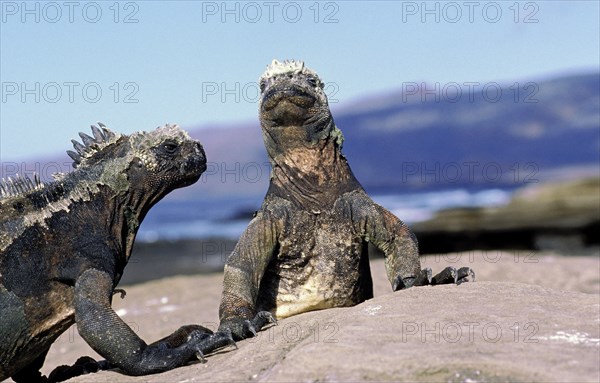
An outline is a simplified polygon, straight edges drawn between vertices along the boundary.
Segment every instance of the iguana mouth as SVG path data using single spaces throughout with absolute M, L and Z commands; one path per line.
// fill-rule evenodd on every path
M 180 173 L 182 176 L 182 182 L 181 187 L 188 186 L 196 182 L 207 168 L 207 164 L 206 157 L 205 153 L 200 143 L 196 142 L 193 154 L 188 155 L 184 162 L 181 165 L 180 169 Z
M 310 109 L 313 108 L 318 101 L 316 97 L 300 86 L 294 84 L 285 83 L 270 87 L 263 97 L 261 106 L 264 117 L 279 126 L 286 126 L 301 125 L 312 116 Z
M 262 107 L 264 111 L 269 111 L 278 106 L 283 101 L 289 102 L 301 108 L 306 109 L 312 107 L 317 100 L 316 97 L 311 94 L 301 87 L 294 85 L 284 84 L 281 86 L 272 86 L 263 97 Z

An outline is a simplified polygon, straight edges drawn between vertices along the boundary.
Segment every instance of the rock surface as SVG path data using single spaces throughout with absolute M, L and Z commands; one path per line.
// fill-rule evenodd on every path
M 412 381 L 435 382 L 492 382 L 517 381 L 596 382 L 600 380 L 600 301 L 600 259 L 596 257 L 566 257 L 544 253 L 504 252 L 469 252 L 426 257 L 423 263 L 437 271 L 448 265 L 470 265 L 478 274 L 478 281 L 457 286 L 420 287 L 393 293 L 386 279 L 382 260 L 372 261 L 375 298 L 354 307 L 310 312 L 282 320 L 278 325 L 261 332 L 257 338 L 238 342 L 239 349 L 211 355 L 205 364 L 197 363 L 161 374 L 142 377 L 129 377 L 112 370 L 74 378 L 68 382 L 182 382 L 205 381 Z M 126 300 L 114 299 L 114 308 L 145 340 L 152 341 L 170 333 L 182 324 L 197 323 L 216 329 L 222 278 L 221 273 L 202 276 L 174 277 L 129 287 Z M 52 347 L 43 370 L 46 374 L 59 364 L 73 363 L 81 355 L 97 356 L 72 328 Z

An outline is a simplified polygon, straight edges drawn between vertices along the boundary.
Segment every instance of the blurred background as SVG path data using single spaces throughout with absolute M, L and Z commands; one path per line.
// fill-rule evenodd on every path
M 37 173 L 49 181 L 53 172 L 71 172 L 71 160 L 64 154 L 79 131 L 89 132 L 89 125 L 98 121 L 121 133 L 152 129 L 167 122 L 180 124 L 204 145 L 210 165 L 198 184 L 172 193 L 149 213 L 140 230 L 133 263 L 164 263 L 163 267 L 130 274 L 131 278 L 151 278 L 153 273 L 187 273 L 219 269 L 266 193 L 270 170 L 257 118 L 259 90 L 256 81 L 272 59 L 302 59 L 323 78 L 335 121 L 346 137 L 344 151 L 358 179 L 375 200 L 412 226 L 420 240 L 421 253 L 444 253 L 474 249 L 550 249 L 569 254 L 598 254 L 600 138 L 600 7 L 596 1 L 500 1 L 496 2 L 386 1 L 209 2 L 167 1 L 79 2 L 1 1 L 0 40 L 0 156 L 2 177 Z

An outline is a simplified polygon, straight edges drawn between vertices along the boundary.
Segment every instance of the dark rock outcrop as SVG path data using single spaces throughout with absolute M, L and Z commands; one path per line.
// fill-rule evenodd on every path
M 600 229 L 600 178 L 590 178 L 566 183 L 536 184 L 517 191 L 511 202 L 506 206 L 482 208 L 464 208 L 441 211 L 431 220 L 413 225 L 419 239 L 421 252 L 426 254 L 477 249 L 547 249 L 579 251 L 599 243 L 598 233 Z

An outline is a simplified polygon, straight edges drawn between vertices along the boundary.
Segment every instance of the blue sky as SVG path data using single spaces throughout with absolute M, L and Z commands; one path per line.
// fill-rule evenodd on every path
M 0 108 L 0 160 L 4 162 L 60 152 L 70 148 L 69 140 L 98 120 L 123 133 L 152 129 L 166 122 L 177 123 L 188 128 L 216 123 L 251 121 L 257 118 L 256 87 L 255 82 L 272 58 L 292 58 L 305 60 L 328 84 L 328 94 L 341 104 L 380 92 L 401 88 L 403 83 L 418 81 L 446 83 L 527 81 L 575 72 L 598 71 L 600 52 L 599 1 L 482 1 L 466 2 L 378 1 L 214 2 L 173 1 L 89 2 L 34 2 L 2 1 L 0 11 L 0 73 L 2 89 Z

